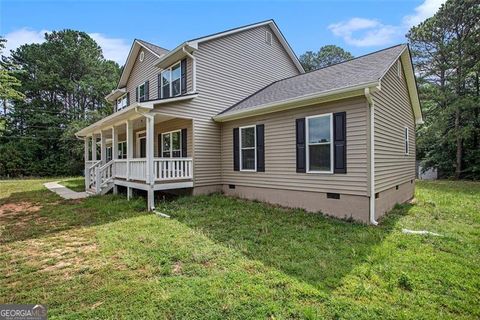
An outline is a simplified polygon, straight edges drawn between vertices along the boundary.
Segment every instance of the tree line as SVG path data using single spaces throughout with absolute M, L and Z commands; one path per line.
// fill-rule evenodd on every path
M 81 174 L 83 169 L 83 143 L 73 135 L 79 129 L 111 113 L 113 109 L 104 99 L 105 95 L 115 88 L 121 73 L 121 68 L 117 63 L 105 59 L 98 44 L 86 33 L 72 30 L 63 30 L 46 34 L 43 44 L 26 44 L 11 52 L 9 57 L 2 55 L 0 69 L 0 176 L 48 176 Z M 417 128 L 417 157 L 426 168 L 437 167 L 444 177 L 480 179 L 480 28 L 480 6 L 478 0 L 448 0 L 433 17 L 410 29 L 406 36 L 411 48 L 425 124 Z M 307 51 L 299 57 L 306 71 L 311 71 L 354 58 L 351 53 L 335 45 L 328 45 L 320 48 L 317 52 Z M 5 40 L 0 38 L 0 55 L 5 47 Z

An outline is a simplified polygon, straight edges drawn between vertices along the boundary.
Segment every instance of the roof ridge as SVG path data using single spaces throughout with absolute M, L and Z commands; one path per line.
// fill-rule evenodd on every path
M 239 29 L 245 28 L 259 24 L 261 24 L 269 22 L 274 22 L 274 20 L 272 19 L 267 19 L 262 21 L 261 21 L 244 25 L 237 27 L 221 31 L 209 34 L 199 37 L 187 40 L 187 41 L 184 42 L 190 42 L 197 41 L 201 39 L 211 37 L 216 35 L 233 31 Z
M 159 46 L 155 44 L 141 39 L 135 38 L 134 40 L 145 43 L 149 45 L 151 45 L 166 51 L 171 51 L 163 47 Z

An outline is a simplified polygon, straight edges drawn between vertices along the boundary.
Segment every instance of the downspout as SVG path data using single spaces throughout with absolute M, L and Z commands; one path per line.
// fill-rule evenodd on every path
M 189 57 L 192 59 L 192 82 L 193 92 L 196 92 L 196 58 L 183 47 L 182 48 L 183 52 Z
M 375 128 L 374 124 L 375 116 L 375 108 L 371 93 L 368 87 L 363 90 L 368 103 L 370 112 L 370 174 L 370 206 L 369 219 L 371 224 L 376 226 L 378 223 L 375 219 L 375 146 L 374 142 L 375 134 L 374 132 Z

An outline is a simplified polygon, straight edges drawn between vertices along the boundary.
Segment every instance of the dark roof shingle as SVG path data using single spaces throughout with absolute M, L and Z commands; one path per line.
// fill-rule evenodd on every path
M 279 80 L 265 87 L 243 100 L 221 112 L 222 115 L 232 112 L 241 111 L 258 107 L 267 104 L 298 98 L 307 95 L 331 91 L 370 83 L 379 80 L 385 73 L 392 64 L 400 55 L 406 47 L 405 43 L 392 47 L 388 48 L 314 71 Z
M 160 56 L 168 53 L 170 51 L 166 49 L 158 46 L 154 44 L 147 42 L 143 40 L 137 39 L 137 41 L 155 53 Z

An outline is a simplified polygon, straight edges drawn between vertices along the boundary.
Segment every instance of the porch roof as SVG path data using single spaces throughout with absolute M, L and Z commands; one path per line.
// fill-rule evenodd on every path
M 132 120 L 137 118 L 142 117 L 142 113 L 147 113 L 153 110 L 155 105 L 158 105 L 170 103 L 178 101 L 187 100 L 195 98 L 198 94 L 192 94 L 166 99 L 153 100 L 144 102 L 136 102 L 123 109 L 112 114 L 82 129 L 75 133 L 77 138 L 82 138 L 93 134 L 107 128 L 128 120 Z

